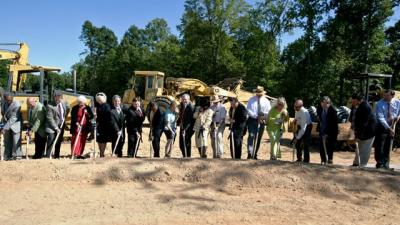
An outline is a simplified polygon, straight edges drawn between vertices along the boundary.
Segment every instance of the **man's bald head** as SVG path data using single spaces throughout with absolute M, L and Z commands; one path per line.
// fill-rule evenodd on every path
M 295 106 L 299 106 L 302 107 L 303 105 L 303 101 L 300 99 L 299 99 L 295 101 Z
M 299 111 L 303 106 L 303 101 L 301 99 L 297 99 L 299 100 L 296 100 L 294 105 L 295 111 Z
M 36 102 L 37 102 L 35 98 L 31 97 L 28 97 L 27 99 L 27 103 L 30 108 L 34 108 L 36 106 Z

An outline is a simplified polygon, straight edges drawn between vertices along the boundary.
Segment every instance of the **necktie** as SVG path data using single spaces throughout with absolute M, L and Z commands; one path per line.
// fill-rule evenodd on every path
M 58 115 L 61 122 L 63 119 L 63 109 L 61 105 L 61 103 L 60 103 L 57 105 L 58 109 Z
M 137 111 L 137 115 L 140 117 L 142 117 L 142 114 L 140 109 L 135 110 Z
M 261 98 L 258 98 L 257 103 L 257 116 L 259 116 L 261 112 L 261 108 L 260 101 Z
M 389 101 L 387 104 L 388 109 L 386 110 L 388 110 L 387 115 L 389 125 L 391 125 L 393 119 L 391 111 L 391 106 Z
M 29 109 L 29 120 L 32 120 L 32 109 Z
M 180 113 L 180 119 L 181 117 L 180 121 L 180 125 L 182 129 L 183 125 L 184 115 L 186 109 L 186 105 L 182 105 L 184 106 L 181 108 L 183 108 Z

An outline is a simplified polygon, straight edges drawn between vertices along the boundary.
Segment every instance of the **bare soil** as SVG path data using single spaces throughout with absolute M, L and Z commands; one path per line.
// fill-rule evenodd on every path
M 144 143 L 140 150 L 139 155 L 146 158 L 132 159 L 128 158 L 116 159 L 111 157 L 72 161 L 68 159 L 53 160 L 45 159 L 39 160 L 0 162 L 0 225 L 17 224 L 102 224 L 106 225 L 133 224 L 239 224 L 398 224 L 400 220 L 400 172 L 369 169 L 361 169 L 344 166 L 352 164 L 354 152 L 336 152 L 333 166 L 319 166 L 319 153 L 313 151 L 311 159 L 314 164 L 292 163 L 292 149 L 282 145 L 283 157 L 281 161 L 269 161 L 269 143 L 264 141 L 260 154 L 261 160 L 228 160 L 228 141 L 226 141 L 224 159 L 199 159 L 197 151 L 193 146 L 194 159 L 180 159 L 180 152 L 176 141 L 172 159 L 149 159 L 149 146 L 145 137 Z M 394 165 L 400 165 L 400 153 L 392 153 L 392 161 Z M 68 155 L 70 144 L 63 145 L 63 154 Z M 93 147 L 93 143 L 88 143 L 87 150 Z M 165 146 L 165 137 L 163 137 L 161 146 Z M 32 144 L 28 151 L 33 154 Z M 372 152 L 370 163 L 374 163 Z M 243 156 L 247 156 L 245 146 Z M 109 143 L 108 150 L 109 155 L 111 151 Z

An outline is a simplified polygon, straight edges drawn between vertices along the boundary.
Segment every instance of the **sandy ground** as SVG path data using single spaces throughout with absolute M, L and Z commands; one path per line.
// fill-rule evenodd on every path
M 0 225 L 17 224 L 122 224 L 279 224 L 397 224 L 400 219 L 400 174 L 396 171 L 386 171 L 371 169 L 362 169 L 347 167 L 352 163 L 354 152 L 339 152 L 335 154 L 334 162 L 340 165 L 328 166 L 319 166 L 319 153 L 313 151 L 311 159 L 314 164 L 291 163 L 292 149 L 282 145 L 283 156 L 282 161 L 255 160 L 229 160 L 226 152 L 223 159 L 199 159 L 197 151 L 193 147 L 194 159 L 181 159 L 177 142 L 173 151 L 174 159 L 149 159 L 149 146 L 145 143 L 141 148 L 139 155 L 147 158 L 131 159 L 116 159 L 109 157 L 101 159 L 73 160 L 25 160 L 0 163 Z M 259 158 L 264 159 L 269 158 L 269 144 L 265 140 Z M 394 165 L 400 165 L 400 153 L 394 153 L 391 158 Z M 63 144 L 63 153 L 67 154 L 70 144 Z M 93 148 L 93 144 L 88 142 L 87 149 Z M 33 145 L 28 151 L 33 155 Z M 374 164 L 373 154 L 369 163 Z M 166 143 L 163 137 L 161 147 Z M 108 147 L 109 155 L 112 150 Z

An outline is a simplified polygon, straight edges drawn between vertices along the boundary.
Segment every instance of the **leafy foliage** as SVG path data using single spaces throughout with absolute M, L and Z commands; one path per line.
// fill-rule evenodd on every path
M 290 104 L 297 98 L 302 98 L 307 105 L 314 105 L 318 103 L 320 95 L 330 95 L 335 104 L 345 104 L 348 97 L 353 91 L 357 91 L 358 85 L 351 79 L 354 75 L 365 72 L 394 73 L 394 83 L 399 85 L 400 61 L 400 22 L 385 30 L 385 25 L 399 1 L 383 0 L 260 0 L 254 5 L 250 5 L 244 0 L 186 0 L 184 13 L 178 28 L 179 36 L 172 34 L 166 20 L 158 18 L 151 21 L 142 29 L 132 25 L 119 41 L 110 28 L 94 26 L 90 21 L 84 22 L 80 39 L 86 47 L 82 54 L 83 58 L 72 67 L 78 72 L 78 89 L 93 94 L 101 90 L 108 95 L 122 94 L 134 70 L 156 70 L 166 72 L 167 76 L 198 78 L 209 84 L 214 84 L 228 77 L 241 77 L 245 79 L 250 90 L 257 85 L 263 85 L 272 96 L 285 96 Z M 71 86 L 71 74 L 53 75 L 53 85 Z M 303 35 L 288 45 L 282 47 L 282 35 L 300 31 Z M 3 61 L 0 65 L 0 75 L 6 74 L 5 65 Z M 1 84 L 6 80 L 0 79 Z

